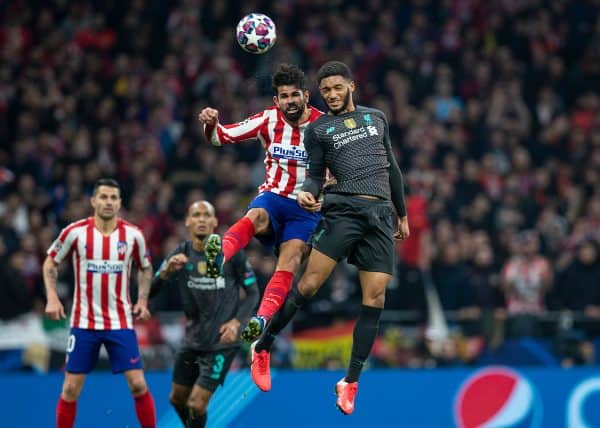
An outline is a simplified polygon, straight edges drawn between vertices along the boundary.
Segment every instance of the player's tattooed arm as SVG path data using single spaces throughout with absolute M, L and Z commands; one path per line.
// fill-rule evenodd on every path
M 139 269 L 138 274 L 138 299 L 133 309 L 133 312 L 139 320 L 146 320 L 150 318 L 150 312 L 148 308 L 148 300 L 150 292 L 152 277 L 152 267 L 148 266 L 147 268 Z
M 51 257 L 47 257 L 43 265 L 43 276 L 47 299 L 47 303 L 45 309 L 45 313 L 49 318 L 57 320 L 61 318 L 66 318 L 64 308 L 58 296 L 57 290 L 58 270 L 58 265 Z
M 149 296 L 150 292 L 151 285 L 152 279 L 152 267 L 150 266 L 143 269 L 139 269 L 138 274 L 138 299 L 147 300 Z

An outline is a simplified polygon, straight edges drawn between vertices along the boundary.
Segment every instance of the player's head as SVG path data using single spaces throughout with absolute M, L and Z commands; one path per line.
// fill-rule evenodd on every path
M 355 87 L 351 71 L 345 63 L 338 61 L 329 61 L 320 68 L 317 73 L 317 79 L 320 93 L 330 112 L 335 115 L 354 109 L 354 105 L 352 97 Z
M 273 101 L 289 121 L 296 122 L 301 118 L 307 107 L 309 96 L 305 74 L 300 68 L 291 64 L 281 63 L 272 77 L 272 85 L 274 93 Z
M 188 229 L 193 237 L 203 239 L 214 232 L 218 224 L 218 222 L 214 206 L 208 201 L 203 200 L 194 202 L 188 206 L 185 222 L 185 225 Z
M 102 178 L 97 180 L 94 186 L 91 202 L 95 215 L 105 221 L 113 219 L 117 214 L 121 207 L 121 202 L 120 185 L 116 180 L 109 178 Z

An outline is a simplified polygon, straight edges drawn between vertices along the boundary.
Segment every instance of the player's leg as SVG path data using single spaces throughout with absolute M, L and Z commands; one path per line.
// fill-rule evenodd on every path
M 76 409 L 77 401 L 80 395 L 85 379 L 86 374 L 72 373 L 66 372 L 63 384 L 61 395 L 57 404 L 56 415 L 57 428 L 73 428 L 76 414 Z
M 57 404 L 56 413 L 57 428 L 72 428 L 74 424 L 76 413 L 77 401 L 81 392 L 85 378 L 85 375 L 93 370 L 97 361 L 101 344 L 101 340 L 95 331 L 75 328 L 72 328 L 70 334 L 67 345 L 67 356 L 66 369 L 61 395 Z
M 336 405 L 344 414 L 351 414 L 354 409 L 354 402 L 358 387 L 358 382 L 363 366 L 369 355 L 378 332 L 379 322 L 385 299 L 385 290 L 391 279 L 391 275 L 387 273 L 359 271 L 359 275 L 363 297 L 359 316 L 354 327 L 351 357 L 346 376 L 336 384 L 336 393 L 338 397 Z
M 205 253 L 207 260 L 207 272 L 208 276 L 215 277 L 219 275 L 224 263 L 229 260 L 240 250 L 246 247 L 252 237 L 256 235 L 267 245 L 273 245 L 272 241 L 273 227 L 278 225 L 275 218 L 280 199 L 287 199 L 269 192 L 263 192 L 256 197 L 251 203 L 245 216 L 233 225 L 223 234 L 223 238 L 216 234 L 209 235 L 205 243 Z
M 309 251 L 309 247 L 303 240 L 297 239 L 293 239 L 283 242 L 280 246 L 276 270 L 266 286 L 265 290 L 255 317 L 252 317 L 242 332 L 242 338 L 249 342 L 256 340 L 262 333 L 265 326 L 273 316 L 282 306 L 292 286 L 295 275 L 298 271 L 302 261 L 305 256 Z
M 136 414 L 142 428 L 151 428 L 156 427 L 156 413 L 154 401 L 151 393 L 148 388 L 142 368 L 142 361 L 138 346 L 136 335 L 134 329 L 122 329 L 103 332 L 104 338 L 104 344 L 108 353 L 112 371 L 114 373 L 124 373 L 129 388 L 133 396 Z
M 187 403 L 190 413 L 188 420 L 187 428 L 204 428 L 208 419 L 207 408 L 210 400 L 214 392 L 220 384 L 221 386 L 239 349 L 240 348 L 237 347 L 211 352 L 202 353 L 196 360 L 199 370 L 199 374 Z
M 270 368 L 270 350 L 277 334 L 291 321 L 297 311 L 315 294 L 330 275 L 336 265 L 337 261 L 313 248 L 310 254 L 305 272 L 298 283 L 298 289 L 293 289 L 286 300 L 281 310 L 276 313 L 261 339 L 253 345 L 252 354 L 251 376 L 256 385 L 263 391 L 269 391 L 271 387 Z
M 188 349 L 182 348 L 177 353 L 175 360 L 173 373 L 172 386 L 170 394 L 170 403 L 173 406 L 184 426 L 187 426 L 187 422 L 189 415 L 189 410 L 187 404 L 195 382 L 199 375 L 199 370 L 197 362 L 196 364 L 197 353 Z
M 294 277 L 310 251 L 308 243 L 312 234 L 318 225 L 320 218 L 319 214 L 309 212 L 299 207 L 296 201 L 287 198 L 281 203 L 282 209 L 281 218 L 282 222 L 280 236 L 279 252 L 276 270 L 265 290 L 257 315 L 267 321 L 279 310 L 292 286 Z M 257 334 L 252 340 L 259 336 Z
M 129 388 L 134 398 L 135 409 L 138 420 L 142 428 L 156 428 L 156 411 L 153 397 L 148 388 L 142 369 L 125 370 L 124 374 Z
M 257 195 L 251 203 L 245 216 L 234 224 L 223 234 L 222 245 L 222 249 L 225 261 L 229 260 L 240 250 L 246 247 L 251 238 L 255 235 L 261 235 L 266 234 L 269 230 L 271 220 L 269 212 L 273 204 L 279 196 L 268 192 L 264 192 Z
M 206 425 L 208 415 L 207 414 L 207 406 L 213 394 L 214 393 L 198 385 L 194 385 L 190 396 L 187 402 L 187 406 L 189 410 L 189 414 L 188 421 L 185 428 L 204 428 Z
M 345 414 L 351 414 L 354 409 L 354 401 L 358 386 L 358 382 L 363 366 L 369 355 L 378 331 L 379 321 L 385 301 L 385 291 L 392 277 L 394 258 L 393 228 L 391 214 L 391 208 L 383 204 L 372 204 L 364 202 L 362 222 L 366 234 L 348 257 L 348 261 L 358 267 L 362 296 L 362 304 L 359 316 L 354 328 L 351 356 L 347 374 L 336 386 L 336 392 L 338 396 L 337 406 Z
M 179 417 L 184 427 L 186 427 L 189 414 L 187 403 L 192 391 L 192 387 L 185 385 L 181 385 L 173 382 L 171 386 L 171 392 L 170 390 L 169 400 L 175 411 Z

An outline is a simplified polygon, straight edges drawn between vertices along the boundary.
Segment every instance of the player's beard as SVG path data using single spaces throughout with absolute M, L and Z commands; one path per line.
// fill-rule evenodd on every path
M 350 100 L 350 90 L 348 89 L 345 96 L 344 97 L 343 103 L 341 107 L 335 110 L 328 106 L 330 111 L 333 115 L 337 115 L 341 113 L 346 110 L 349 104 Z
M 112 214 L 105 214 L 101 211 L 95 214 L 102 220 L 106 222 L 113 220 L 116 216 L 116 212 L 114 210 Z
M 302 116 L 305 110 L 306 106 L 305 104 L 300 105 L 292 104 L 295 107 L 297 107 L 297 109 L 294 113 L 290 113 L 286 110 L 282 110 L 282 112 L 288 121 L 293 122 L 297 122 Z M 289 109 L 290 105 L 288 105 Z

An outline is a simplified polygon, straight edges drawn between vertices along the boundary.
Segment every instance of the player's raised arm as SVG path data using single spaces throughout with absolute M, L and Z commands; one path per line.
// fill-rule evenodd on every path
M 207 107 L 198 114 L 198 119 L 204 126 L 204 132 L 207 139 L 215 146 L 221 146 L 227 144 L 233 144 L 245 141 L 259 138 L 261 131 L 265 125 L 266 119 L 263 112 L 254 115 L 241 122 L 225 125 L 219 123 L 218 117 L 219 111 L 213 108 Z

